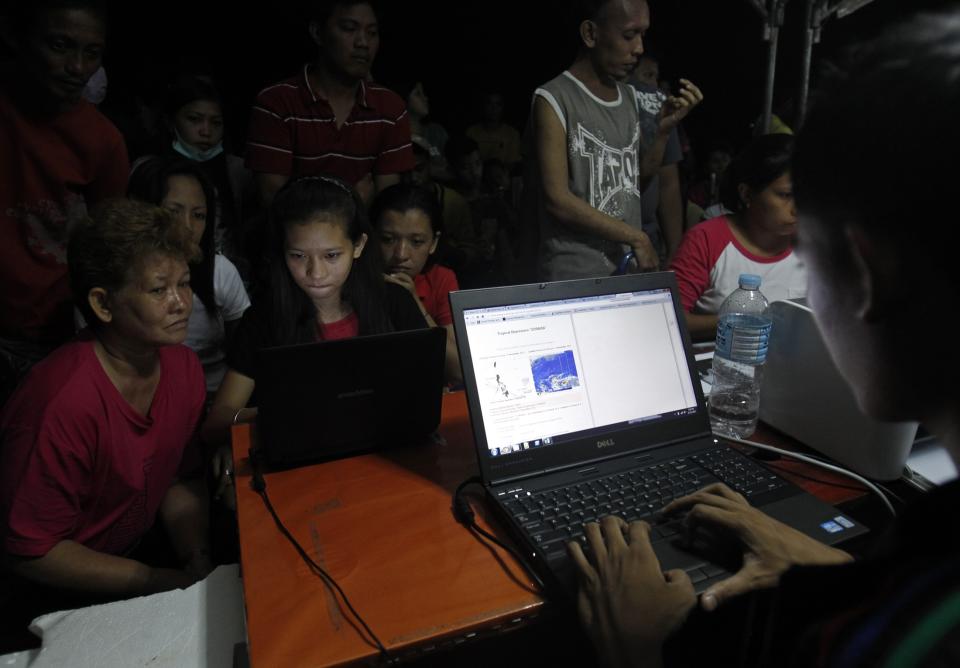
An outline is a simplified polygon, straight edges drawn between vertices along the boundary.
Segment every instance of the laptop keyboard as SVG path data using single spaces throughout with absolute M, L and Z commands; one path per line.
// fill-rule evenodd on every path
M 640 519 L 649 519 L 674 499 L 690 494 L 709 484 L 723 482 L 749 499 L 763 493 L 774 491 L 787 485 L 786 481 L 732 448 L 717 448 L 646 467 L 542 491 L 520 491 L 503 500 L 502 504 L 539 546 L 548 560 L 566 553 L 566 544 L 572 540 L 584 541 L 583 525 L 607 515 L 616 515 L 629 522 Z M 682 532 L 679 521 L 668 521 L 651 525 L 651 540 L 667 539 Z M 710 572 L 710 566 L 706 564 L 702 570 L 691 572 L 691 577 L 701 580 L 717 575 L 723 571 Z

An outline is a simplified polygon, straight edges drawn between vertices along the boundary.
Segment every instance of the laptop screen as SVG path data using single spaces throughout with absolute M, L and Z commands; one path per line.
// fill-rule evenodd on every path
M 522 458 L 535 450 L 562 449 L 565 443 L 577 443 L 589 438 L 603 448 L 605 434 L 611 435 L 636 426 L 674 419 L 697 412 L 698 402 L 671 289 L 662 288 L 463 309 L 463 320 L 488 458 Z

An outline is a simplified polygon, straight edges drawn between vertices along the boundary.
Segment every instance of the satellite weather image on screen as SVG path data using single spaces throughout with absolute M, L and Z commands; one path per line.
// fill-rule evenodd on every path
M 538 394 L 569 390 L 578 387 L 580 383 L 572 349 L 560 353 L 541 356 L 531 359 L 531 366 L 535 387 Z

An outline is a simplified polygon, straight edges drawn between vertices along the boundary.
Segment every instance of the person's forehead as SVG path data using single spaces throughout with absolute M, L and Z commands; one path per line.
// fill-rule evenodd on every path
M 180 174 L 171 174 L 167 179 L 166 184 L 166 197 L 200 196 L 203 197 L 203 189 L 201 184 L 197 177 L 191 174 L 178 173 Z
M 411 208 L 402 212 L 395 210 L 388 210 L 384 212 L 381 226 L 385 229 L 389 228 L 391 232 L 399 236 L 422 236 L 431 232 L 430 222 L 427 214 L 418 208 Z
M 219 102 L 214 100 L 198 99 L 184 104 L 180 109 L 180 113 L 191 113 L 218 116 L 222 115 L 222 110 Z
M 343 3 L 337 4 L 334 8 L 331 14 L 331 21 L 335 22 L 343 20 L 352 20 L 364 26 L 377 25 L 377 18 L 372 5 L 366 2 L 360 2 L 351 4 Z
M 149 250 L 134 257 L 128 265 L 130 269 L 127 275 L 127 284 L 134 284 L 143 281 L 148 281 L 158 278 L 167 278 L 185 273 L 190 269 L 182 256 L 161 251 Z
M 97 14 L 89 10 L 80 8 L 72 9 L 52 9 L 38 13 L 35 25 L 41 35 L 65 35 L 84 42 L 103 43 L 105 39 L 106 28 L 103 19 Z

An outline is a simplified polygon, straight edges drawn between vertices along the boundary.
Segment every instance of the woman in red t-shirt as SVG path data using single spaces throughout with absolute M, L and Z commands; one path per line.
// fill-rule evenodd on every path
M 74 300 L 89 326 L 77 339 L 62 346 L 33 368 L 0 414 L 0 550 L 15 581 L 2 594 L 21 590 L 24 598 L 0 600 L 0 617 L 32 608 L 34 613 L 88 604 L 86 596 L 121 598 L 188 586 L 209 572 L 206 503 L 202 480 L 184 478 L 183 473 L 198 473 L 200 460 L 190 446 L 202 412 L 205 394 L 202 369 L 196 355 L 183 345 L 192 304 L 188 262 L 196 251 L 191 232 L 180 220 L 157 206 L 117 199 L 101 207 L 92 219 L 79 222 L 69 241 L 69 269 Z M 175 568 L 156 567 L 131 556 L 131 551 L 157 520 L 164 526 L 179 562 Z
M 371 218 L 379 240 L 386 268 L 386 280 L 405 288 L 415 297 L 422 314 L 430 325 L 444 327 L 447 333 L 446 368 L 448 381 L 458 382 L 462 379 L 448 296 L 450 292 L 459 289 L 456 276 L 452 270 L 436 263 L 435 255 L 441 236 L 441 209 L 433 191 L 410 184 L 399 184 L 384 189 L 377 197 L 371 209 Z

